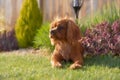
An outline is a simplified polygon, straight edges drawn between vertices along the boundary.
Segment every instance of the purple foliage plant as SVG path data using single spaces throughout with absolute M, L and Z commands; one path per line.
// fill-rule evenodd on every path
M 85 48 L 86 53 L 93 55 L 107 54 L 112 52 L 114 54 L 118 54 L 119 56 L 120 52 L 120 20 L 115 21 L 112 25 L 112 26 L 107 22 L 105 21 L 95 26 L 92 27 L 94 28 L 88 29 L 87 29 L 85 33 L 85 37 L 84 37 L 81 39 L 83 47 Z
M 15 32 L 14 29 L 9 31 L 4 31 L 4 32 L 0 34 L 0 51 L 7 51 L 14 50 L 18 49 L 18 44 L 15 36 Z

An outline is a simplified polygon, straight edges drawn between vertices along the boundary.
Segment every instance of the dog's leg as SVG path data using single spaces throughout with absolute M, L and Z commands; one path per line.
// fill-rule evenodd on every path
M 83 63 L 83 61 L 79 60 L 75 60 L 72 62 L 74 62 L 70 67 L 70 69 L 77 69 L 82 67 Z
M 53 68 L 56 67 L 57 68 L 61 68 L 62 66 L 61 61 L 62 63 L 62 59 L 63 60 L 61 55 L 59 54 L 53 54 L 51 58 L 51 63 Z

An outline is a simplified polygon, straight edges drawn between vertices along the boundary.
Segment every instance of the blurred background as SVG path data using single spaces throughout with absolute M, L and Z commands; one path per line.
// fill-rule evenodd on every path
M 65 17 L 63 16 L 68 16 L 74 18 L 75 18 L 75 14 L 73 9 L 72 6 L 72 0 L 38 0 L 38 4 L 41 9 L 43 13 L 43 21 L 46 22 L 44 21 L 49 21 L 53 20 L 56 16 Z M 14 26 L 16 22 L 16 20 L 19 15 L 19 14 L 23 0 L 0 0 L 0 26 L 10 27 L 14 27 Z M 84 4 L 81 9 L 79 13 L 79 19 L 83 18 L 88 15 L 90 15 L 91 17 L 95 14 L 93 13 L 104 6 L 102 5 L 108 5 L 114 1 L 117 3 L 115 4 L 120 6 L 120 0 L 84 0 Z

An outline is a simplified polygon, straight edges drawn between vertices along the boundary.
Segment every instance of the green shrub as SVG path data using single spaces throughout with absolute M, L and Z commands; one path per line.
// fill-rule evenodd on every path
M 53 48 L 51 45 L 49 37 L 49 29 L 50 23 L 44 23 L 38 31 L 33 42 L 34 43 L 34 47 L 37 48 L 41 47 L 44 48 L 42 47 L 49 48 L 52 50 Z
M 34 38 L 36 31 L 36 30 L 40 28 L 42 23 L 42 16 L 41 12 L 38 7 L 37 0 L 24 0 L 23 3 L 19 18 L 18 19 L 16 24 L 15 31 L 19 46 L 20 47 L 25 48 L 23 47 L 28 47 L 33 45 L 33 42 L 32 42 Z
M 98 24 L 104 21 L 106 21 L 110 23 L 111 25 L 115 20 L 120 19 L 120 8 L 114 3 L 115 4 L 111 4 L 107 6 L 106 5 L 101 9 L 103 10 L 97 10 L 99 11 L 95 12 L 93 17 L 88 16 L 83 19 L 79 22 L 79 25 L 82 27 L 80 27 L 82 32 L 84 33 L 86 29 L 86 28 L 90 28 L 93 24 L 94 25 Z

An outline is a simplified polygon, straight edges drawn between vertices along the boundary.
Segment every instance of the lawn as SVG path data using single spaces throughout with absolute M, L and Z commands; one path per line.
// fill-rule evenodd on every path
M 0 54 L 0 80 L 120 80 L 120 57 L 113 57 L 109 55 L 102 56 L 98 56 L 90 58 L 85 58 L 85 63 L 83 68 L 78 70 L 71 70 L 67 67 L 69 67 L 71 63 L 64 63 L 64 68 L 60 69 L 55 69 L 51 68 L 50 59 L 50 54 L 45 54 L 47 53 L 46 51 L 42 51 L 38 52 L 40 54 L 34 54 L 34 52 L 26 51 L 24 54 L 21 50 L 21 53 L 15 52 L 4 53 L 4 52 Z

